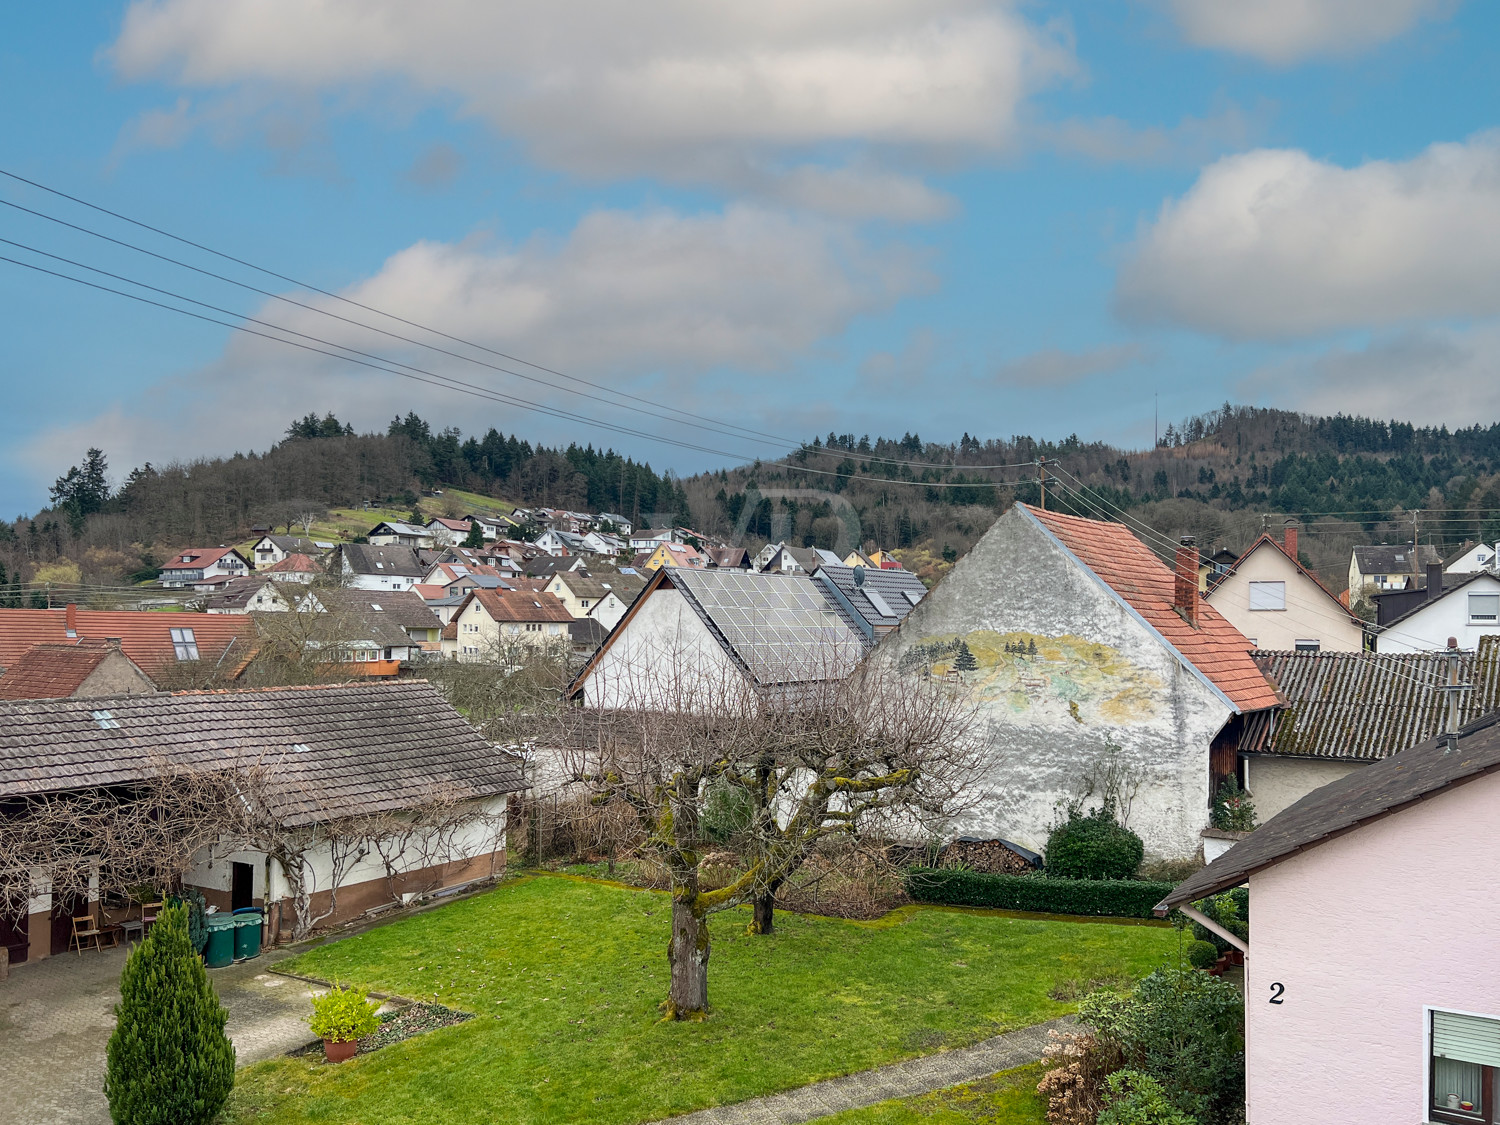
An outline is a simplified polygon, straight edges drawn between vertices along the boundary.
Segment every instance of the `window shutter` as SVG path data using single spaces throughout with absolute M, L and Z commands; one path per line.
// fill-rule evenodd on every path
M 1433 1012 L 1433 1055 L 1442 1058 L 1484 1065 L 1500 1067 L 1500 1020 L 1437 1011 Z
M 1285 581 L 1250 581 L 1249 586 L 1249 609 L 1253 611 L 1269 611 L 1286 610 Z

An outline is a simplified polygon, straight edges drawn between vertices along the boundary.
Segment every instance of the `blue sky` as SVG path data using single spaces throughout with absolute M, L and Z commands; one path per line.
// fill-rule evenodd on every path
M 149 0 L 131 4 L 9 5 L 0 17 L 0 168 L 367 305 L 621 392 L 774 436 L 729 435 L 575 397 L 537 370 L 532 383 L 326 317 L 358 311 L 8 180 L 0 197 L 313 306 L 304 310 L 3 206 L 0 255 L 83 275 L 36 249 L 432 372 L 712 451 L 631 436 L 359 368 L 0 263 L 1 359 L 10 407 L 0 418 L 0 512 L 35 511 L 52 479 L 95 443 L 121 477 L 132 465 L 267 447 L 296 415 L 330 410 L 368 429 L 412 408 L 436 423 L 611 445 L 681 472 L 781 452 L 783 442 L 833 430 L 949 438 L 1030 433 L 1149 444 L 1155 394 L 1165 420 L 1231 401 L 1462 424 L 1500 419 L 1500 119 L 1500 9 L 1471 0 L 1098 0 L 1085 4 L 870 0 L 533 4 L 375 0 Z

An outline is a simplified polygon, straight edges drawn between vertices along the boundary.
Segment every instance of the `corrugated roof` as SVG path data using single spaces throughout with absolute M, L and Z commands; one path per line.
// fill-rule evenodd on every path
M 271 766 L 278 814 L 289 824 L 409 807 L 438 787 L 472 797 L 493 796 L 523 788 L 520 760 L 487 743 L 426 680 L 403 681 L 245 691 L 123 695 L 88 699 L 0 703 L 0 798 L 127 784 L 149 778 L 161 762 L 204 768 L 261 762 Z M 104 728 L 92 714 L 107 710 L 114 725 Z
M 157 665 L 178 663 L 171 629 L 191 629 L 200 661 L 217 662 L 233 642 L 242 656 L 249 656 L 254 631 L 242 615 L 216 615 L 182 612 L 108 611 L 75 609 L 77 639 L 120 640 L 124 653 L 150 675 Z M 67 636 L 67 609 L 0 609 L 0 667 L 8 667 L 36 644 L 61 643 L 74 639 Z
M 1117 594 L 1243 713 L 1276 706 L 1279 702 L 1275 691 L 1252 659 L 1250 642 L 1212 606 L 1200 598 L 1196 628 L 1174 608 L 1174 573 L 1124 525 L 1080 518 L 1020 504 L 1016 505 L 1048 530 L 1105 585 Z
M 1158 907 L 1159 912 L 1239 884 L 1254 874 L 1288 857 L 1447 788 L 1500 770 L 1500 719 L 1498 712 L 1461 729 L 1451 749 L 1445 737 L 1435 738 L 1357 770 L 1304 796 L 1174 889 Z
M 1258 713 L 1247 718 L 1241 750 L 1286 756 L 1357 761 L 1380 760 L 1442 732 L 1446 725 L 1449 657 L 1442 653 L 1256 652 L 1255 662 L 1273 679 L 1286 701 L 1287 709 L 1273 716 Z M 1459 653 L 1457 682 L 1474 686 L 1459 695 L 1459 722 L 1467 723 L 1500 709 L 1500 637 L 1481 638 L 1478 651 Z

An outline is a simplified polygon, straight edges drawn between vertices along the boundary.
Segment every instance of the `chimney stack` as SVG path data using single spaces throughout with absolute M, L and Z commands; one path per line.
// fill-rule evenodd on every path
M 1441 563 L 1428 563 L 1426 570 L 1427 574 L 1426 583 L 1426 601 L 1431 601 L 1440 597 L 1443 591 L 1443 567 Z
M 1176 554 L 1173 605 L 1194 628 L 1198 626 L 1198 601 L 1199 597 L 1198 580 L 1199 556 L 1194 536 L 1183 536 Z
M 67 636 L 72 638 L 77 636 L 77 609 L 76 604 L 71 602 L 66 605 L 65 612 L 65 627 Z
M 1287 520 L 1284 529 L 1284 550 L 1295 561 L 1298 556 L 1298 530 L 1294 520 Z

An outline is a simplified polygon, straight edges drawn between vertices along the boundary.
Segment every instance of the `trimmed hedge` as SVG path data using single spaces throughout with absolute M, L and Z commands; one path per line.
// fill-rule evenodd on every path
M 1153 918 L 1153 907 L 1173 890 L 1174 883 L 1142 880 L 1091 880 L 1054 878 L 1038 875 L 1015 875 L 980 873 L 962 869 L 913 867 L 906 870 L 903 881 L 908 895 L 918 902 L 1064 914 L 1144 918 Z

